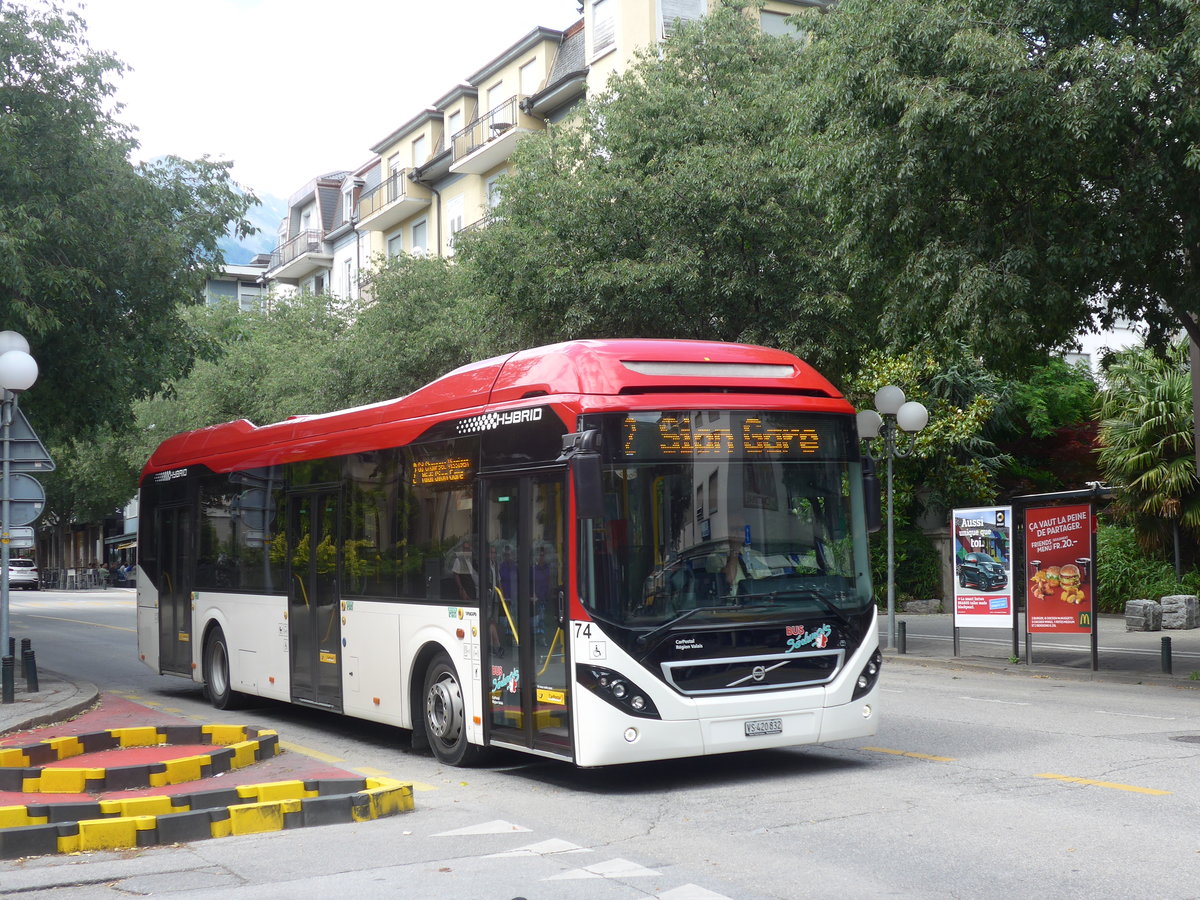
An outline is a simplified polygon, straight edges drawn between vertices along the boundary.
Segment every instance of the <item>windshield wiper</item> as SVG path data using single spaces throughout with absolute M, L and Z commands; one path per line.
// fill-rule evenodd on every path
M 849 633 L 853 633 L 855 629 L 851 621 L 844 615 L 842 611 L 816 588 L 799 588 L 793 587 L 757 594 L 745 595 L 744 601 L 760 601 L 759 603 L 747 602 L 742 603 L 743 608 L 758 606 L 768 608 L 780 599 L 812 600 L 830 615 Z
M 689 609 L 648 632 L 638 636 L 636 642 L 638 646 L 644 646 L 660 636 L 669 632 L 677 624 L 700 612 L 727 610 L 731 608 L 728 604 L 715 606 L 702 606 Z

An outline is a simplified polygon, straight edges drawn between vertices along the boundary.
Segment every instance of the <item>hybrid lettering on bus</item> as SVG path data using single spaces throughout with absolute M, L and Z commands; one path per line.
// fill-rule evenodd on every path
M 158 447 L 142 472 L 137 636 L 141 658 L 154 670 L 200 681 L 215 706 L 228 709 L 254 695 L 394 724 L 450 765 L 477 762 L 489 747 L 506 747 L 589 766 L 859 738 L 875 733 L 879 665 L 867 539 L 877 484 L 859 450 L 852 407 L 831 384 L 795 356 L 762 347 L 693 341 L 609 340 L 572 342 L 519 352 L 465 366 L 401 399 L 258 427 L 244 420 L 174 436 Z

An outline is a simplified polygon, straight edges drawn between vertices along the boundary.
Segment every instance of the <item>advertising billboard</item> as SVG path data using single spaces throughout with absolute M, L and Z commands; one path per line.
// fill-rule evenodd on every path
M 1011 506 L 952 510 L 952 541 L 955 579 L 953 613 L 955 627 L 1013 628 L 1012 515 Z
M 1025 518 L 1025 545 L 1027 570 L 1027 628 L 1030 633 L 1092 633 L 1095 621 L 1094 598 L 1093 532 L 1094 524 L 1092 505 L 1083 505 L 1028 509 Z

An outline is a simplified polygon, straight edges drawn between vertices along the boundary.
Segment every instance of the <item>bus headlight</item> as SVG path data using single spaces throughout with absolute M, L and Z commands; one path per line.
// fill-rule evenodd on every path
M 626 714 L 643 718 L 660 719 L 661 717 L 655 705 L 646 692 L 622 674 L 603 668 L 580 664 L 576 668 L 576 676 L 579 684 Z
M 877 649 L 872 655 L 857 677 L 852 699 L 857 699 L 869 693 L 877 682 L 882 663 L 882 656 L 881 651 Z

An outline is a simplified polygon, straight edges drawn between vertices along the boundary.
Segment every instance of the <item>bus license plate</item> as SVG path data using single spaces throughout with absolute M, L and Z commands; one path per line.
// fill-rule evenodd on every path
M 747 737 L 764 735 L 782 734 L 782 718 L 771 718 L 769 719 L 753 720 L 745 722 L 745 734 Z

